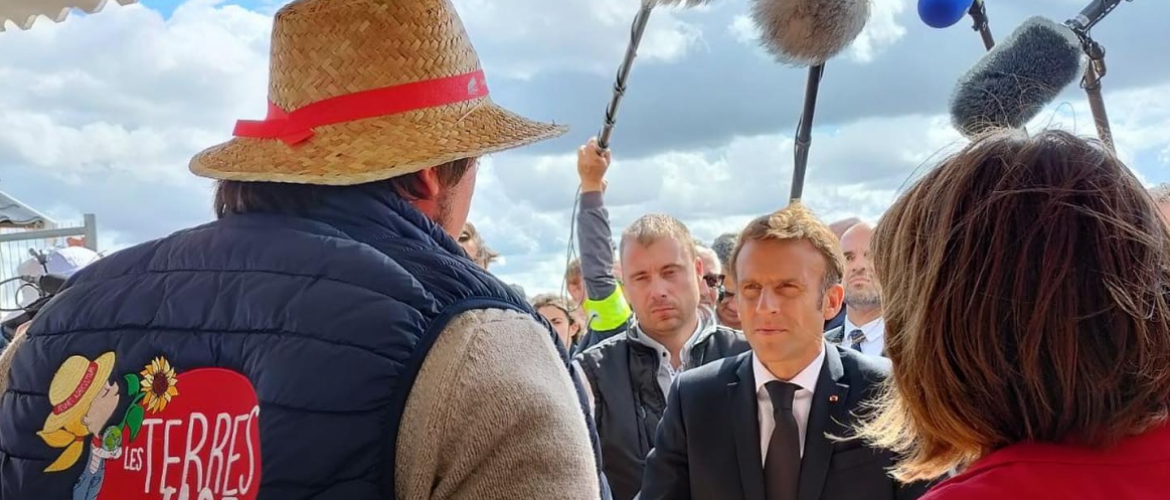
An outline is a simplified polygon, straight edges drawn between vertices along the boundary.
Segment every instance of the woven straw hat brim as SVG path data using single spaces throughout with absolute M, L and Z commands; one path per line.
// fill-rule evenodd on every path
M 313 137 L 300 145 L 290 146 L 280 140 L 237 138 L 201 152 L 192 159 L 189 169 L 197 175 L 220 180 L 276 182 L 325 185 L 352 185 L 378 181 L 408 174 L 463 158 L 476 157 L 519 147 L 566 134 L 568 127 L 532 121 L 499 107 L 487 97 L 473 102 L 456 104 L 316 128 Z
M 115 356 L 114 352 L 108 352 L 93 360 L 97 367 L 94 379 L 91 385 L 74 406 L 59 415 L 50 413 L 43 426 L 42 432 L 52 432 L 63 428 L 65 424 L 83 415 L 89 411 L 91 404 L 100 391 L 104 389 L 114 368 Z

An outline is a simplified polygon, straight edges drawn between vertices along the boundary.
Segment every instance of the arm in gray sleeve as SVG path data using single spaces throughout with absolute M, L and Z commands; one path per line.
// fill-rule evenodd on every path
M 577 216 L 578 243 L 583 276 L 589 300 L 603 300 L 611 296 L 617 288 L 617 279 L 613 274 L 614 255 L 612 243 L 612 233 L 608 211 L 605 207 L 602 192 L 586 192 L 581 194 L 580 209 Z

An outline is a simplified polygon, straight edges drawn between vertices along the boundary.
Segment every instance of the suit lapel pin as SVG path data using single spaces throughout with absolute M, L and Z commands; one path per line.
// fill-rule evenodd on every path
M 829 402 L 832 403 L 837 403 L 839 400 L 839 396 L 834 394 L 829 396 Z

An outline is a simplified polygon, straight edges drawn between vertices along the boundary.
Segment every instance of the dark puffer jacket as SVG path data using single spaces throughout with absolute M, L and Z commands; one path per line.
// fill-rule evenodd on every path
M 81 271 L 40 315 L 13 360 L 10 383 L 0 400 L 0 500 L 70 498 L 88 483 L 117 492 L 117 470 L 156 465 L 147 488 L 153 491 L 166 467 L 194 475 L 194 463 L 182 455 L 157 470 L 164 439 L 203 445 L 199 471 L 237 491 L 248 486 L 263 499 L 394 499 L 395 446 L 399 422 L 413 382 L 435 338 L 453 316 L 470 309 L 510 309 L 535 314 L 522 297 L 466 259 L 455 241 L 399 197 L 360 186 L 332 192 L 308 217 L 260 214 L 233 216 L 117 253 Z M 180 424 L 155 422 L 156 415 L 181 414 L 196 402 L 208 407 L 239 405 L 230 439 L 217 414 L 205 414 L 201 430 L 194 415 Z M 127 443 L 154 442 L 153 455 L 132 453 Z M 253 443 L 249 425 L 254 425 L 258 436 Z M 550 341 L 560 345 L 550 327 Z M 101 436 L 84 429 L 96 426 Z

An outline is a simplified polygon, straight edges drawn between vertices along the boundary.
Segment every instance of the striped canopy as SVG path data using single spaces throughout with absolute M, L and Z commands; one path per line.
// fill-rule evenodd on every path
M 0 32 L 5 31 L 7 22 L 12 21 L 18 29 L 27 30 L 32 26 L 38 17 L 43 16 L 60 23 L 68 16 L 70 10 L 76 9 L 89 13 L 99 12 L 108 0 L 0 0 Z M 125 5 L 138 2 L 136 0 L 116 0 L 120 5 Z

